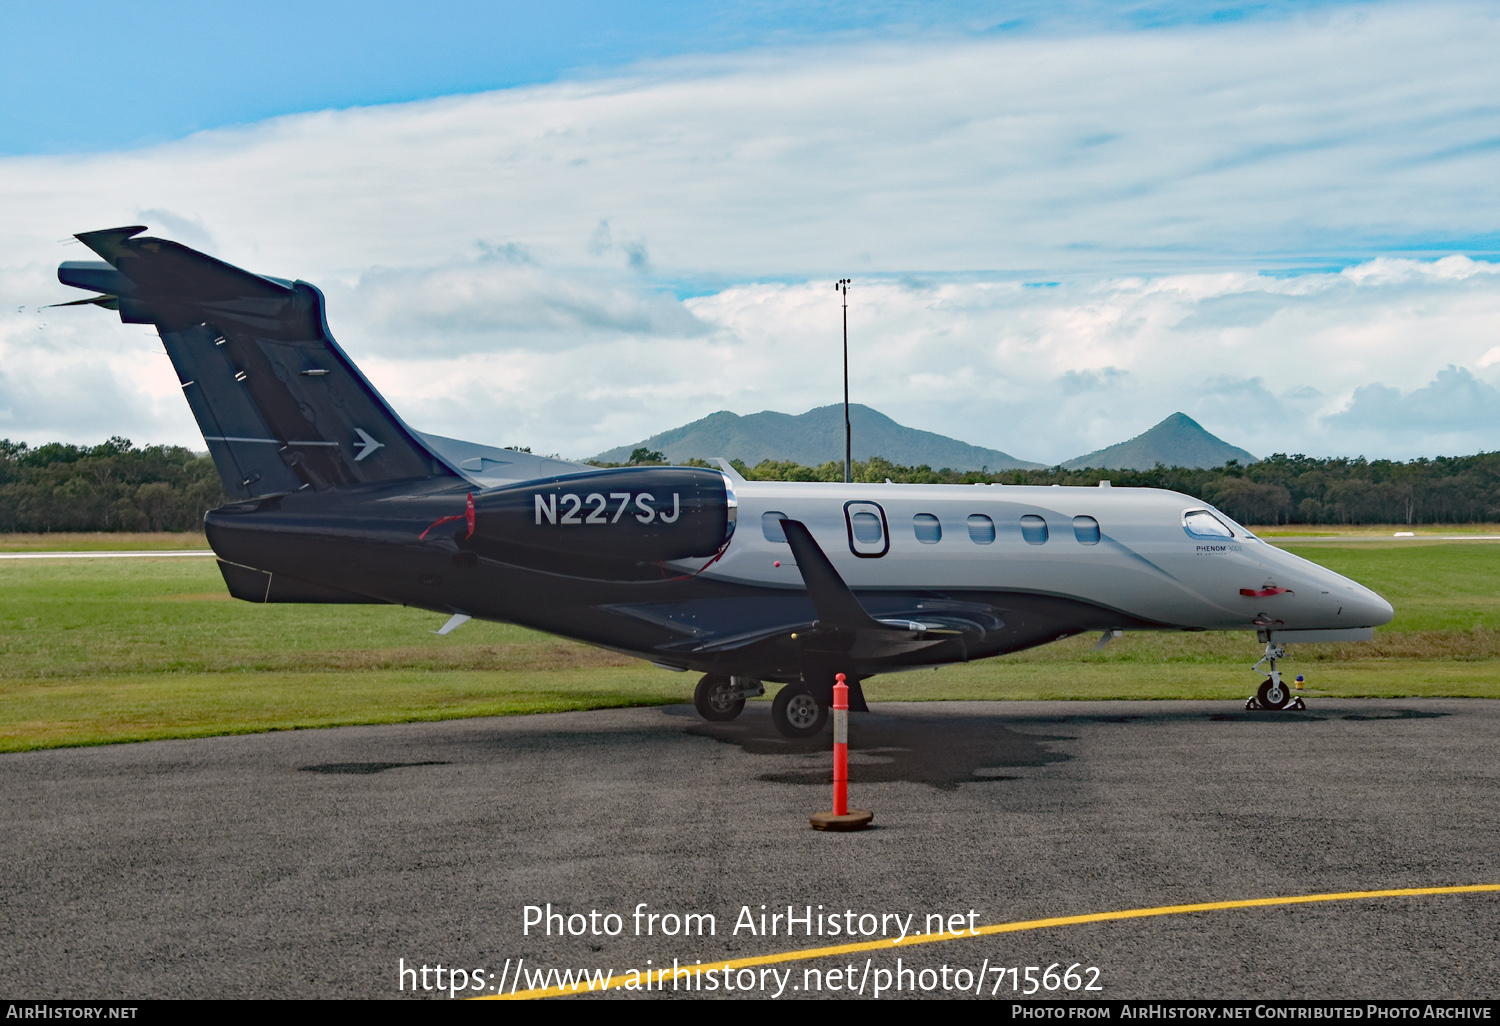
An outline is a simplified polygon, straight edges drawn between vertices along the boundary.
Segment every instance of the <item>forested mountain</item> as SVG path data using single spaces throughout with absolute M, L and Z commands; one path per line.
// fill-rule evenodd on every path
M 594 463 L 624 463 L 637 450 L 662 453 L 665 459 L 676 462 L 720 456 L 754 465 L 767 460 L 810 466 L 842 460 L 844 436 L 842 404 L 820 407 L 796 416 L 767 410 L 744 417 L 725 410 L 632 444 L 611 449 L 593 458 Z M 1044 465 L 928 431 L 907 427 L 874 409 L 858 404 L 850 405 L 853 457 L 864 461 L 878 456 L 900 465 L 944 467 L 962 471 L 981 470 L 1041 469 Z M 1244 465 L 1255 461 L 1254 455 L 1215 436 L 1178 411 L 1137 437 L 1062 463 L 1064 468 L 1148 469 L 1155 466 L 1216 467 L 1235 459 Z
M 725 457 L 754 465 L 766 460 L 788 461 L 815 466 L 831 459 L 842 463 L 844 452 L 844 409 L 840 403 L 793 415 L 768 410 L 743 417 L 729 411 L 720 411 L 702 419 L 653 436 L 641 442 L 614 448 L 595 457 L 594 461 L 622 463 L 638 448 L 662 452 L 668 461 Z M 878 456 L 903 464 L 951 467 L 963 470 L 1037 468 L 1041 466 L 1000 451 L 976 446 L 932 432 L 907 427 L 870 407 L 851 403 L 850 412 L 853 458 L 866 460 Z
M 1198 468 L 1220 467 L 1232 461 L 1247 464 L 1255 462 L 1255 457 L 1247 451 L 1226 442 L 1212 434 L 1187 415 L 1178 411 L 1140 435 L 1128 440 L 1065 462 L 1062 466 L 1068 469 L 1101 468 L 1108 469 L 1148 469 L 1159 465 Z

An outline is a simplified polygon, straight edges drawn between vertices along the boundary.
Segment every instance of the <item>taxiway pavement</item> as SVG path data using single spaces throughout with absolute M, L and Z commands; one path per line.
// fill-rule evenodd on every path
M 979 925 L 1177 904 L 1333 892 L 1500 882 L 1500 701 L 1312 699 L 1306 712 L 1247 712 L 1224 702 L 887 703 L 851 717 L 851 804 L 875 811 L 876 830 L 839 836 L 811 831 L 807 816 L 828 807 L 828 738 L 794 743 L 775 734 L 764 701 L 730 724 L 705 724 L 686 706 L 301 731 L 1 755 L 0 989 L 9 997 L 400 997 L 398 965 L 502 972 L 502 967 L 639 969 L 841 944 L 843 937 L 732 932 L 743 910 L 906 915 L 966 915 Z M 978 971 L 1033 966 L 1098 967 L 1099 998 L 1495 998 L 1500 995 L 1500 892 L 1359 900 L 1194 913 L 1051 928 L 780 964 L 798 991 L 806 969 L 896 967 Z M 622 916 L 621 936 L 523 934 L 524 907 L 550 904 L 556 912 Z M 648 914 L 713 913 L 714 937 L 633 936 L 632 913 L 644 902 Z M 1008 971 L 995 996 L 1016 998 Z

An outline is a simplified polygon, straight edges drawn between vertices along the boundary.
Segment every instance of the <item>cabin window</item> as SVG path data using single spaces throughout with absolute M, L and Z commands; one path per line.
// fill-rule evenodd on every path
M 1080 515 L 1073 518 L 1073 528 L 1077 542 L 1087 545 L 1094 545 L 1099 543 L 1101 536 L 1100 527 L 1097 520 L 1093 517 Z
M 993 543 L 995 539 L 995 528 L 993 520 L 987 515 L 974 514 L 967 517 L 967 526 L 969 535 L 972 541 L 977 544 L 986 545 Z
M 1038 515 L 1025 515 L 1021 517 L 1022 538 L 1029 544 L 1040 545 L 1047 542 L 1049 535 L 1048 529 L 1045 519 Z
M 855 540 L 862 543 L 879 543 L 882 536 L 882 530 L 879 517 L 869 511 L 854 512 L 851 516 L 851 527 Z
M 786 538 L 781 521 L 788 518 L 786 514 L 778 511 L 769 511 L 762 514 L 761 520 L 763 534 L 767 541 L 786 544 Z
M 939 518 L 932 514 L 920 513 L 913 516 L 913 528 L 917 541 L 924 544 L 936 544 L 941 540 L 942 534 L 941 524 Z
M 1187 510 L 1182 515 L 1183 526 L 1190 537 L 1206 539 L 1228 539 L 1233 537 L 1233 533 L 1221 520 L 1205 509 Z

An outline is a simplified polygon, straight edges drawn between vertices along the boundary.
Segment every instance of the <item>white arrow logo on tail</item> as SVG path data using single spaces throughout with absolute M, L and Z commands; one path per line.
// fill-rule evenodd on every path
M 356 432 L 359 437 L 357 444 L 361 447 L 355 456 L 355 461 L 360 462 L 380 448 L 384 447 L 384 443 L 378 442 L 361 428 L 356 427 Z

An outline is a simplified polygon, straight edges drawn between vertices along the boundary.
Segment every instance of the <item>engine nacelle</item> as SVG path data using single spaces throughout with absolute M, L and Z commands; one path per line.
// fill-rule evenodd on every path
M 714 556 L 730 538 L 736 525 L 737 504 L 728 477 L 717 470 L 682 467 L 627 467 L 528 482 L 475 494 L 475 528 L 470 543 L 476 549 L 520 549 L 615 562 L 641 563 Z

